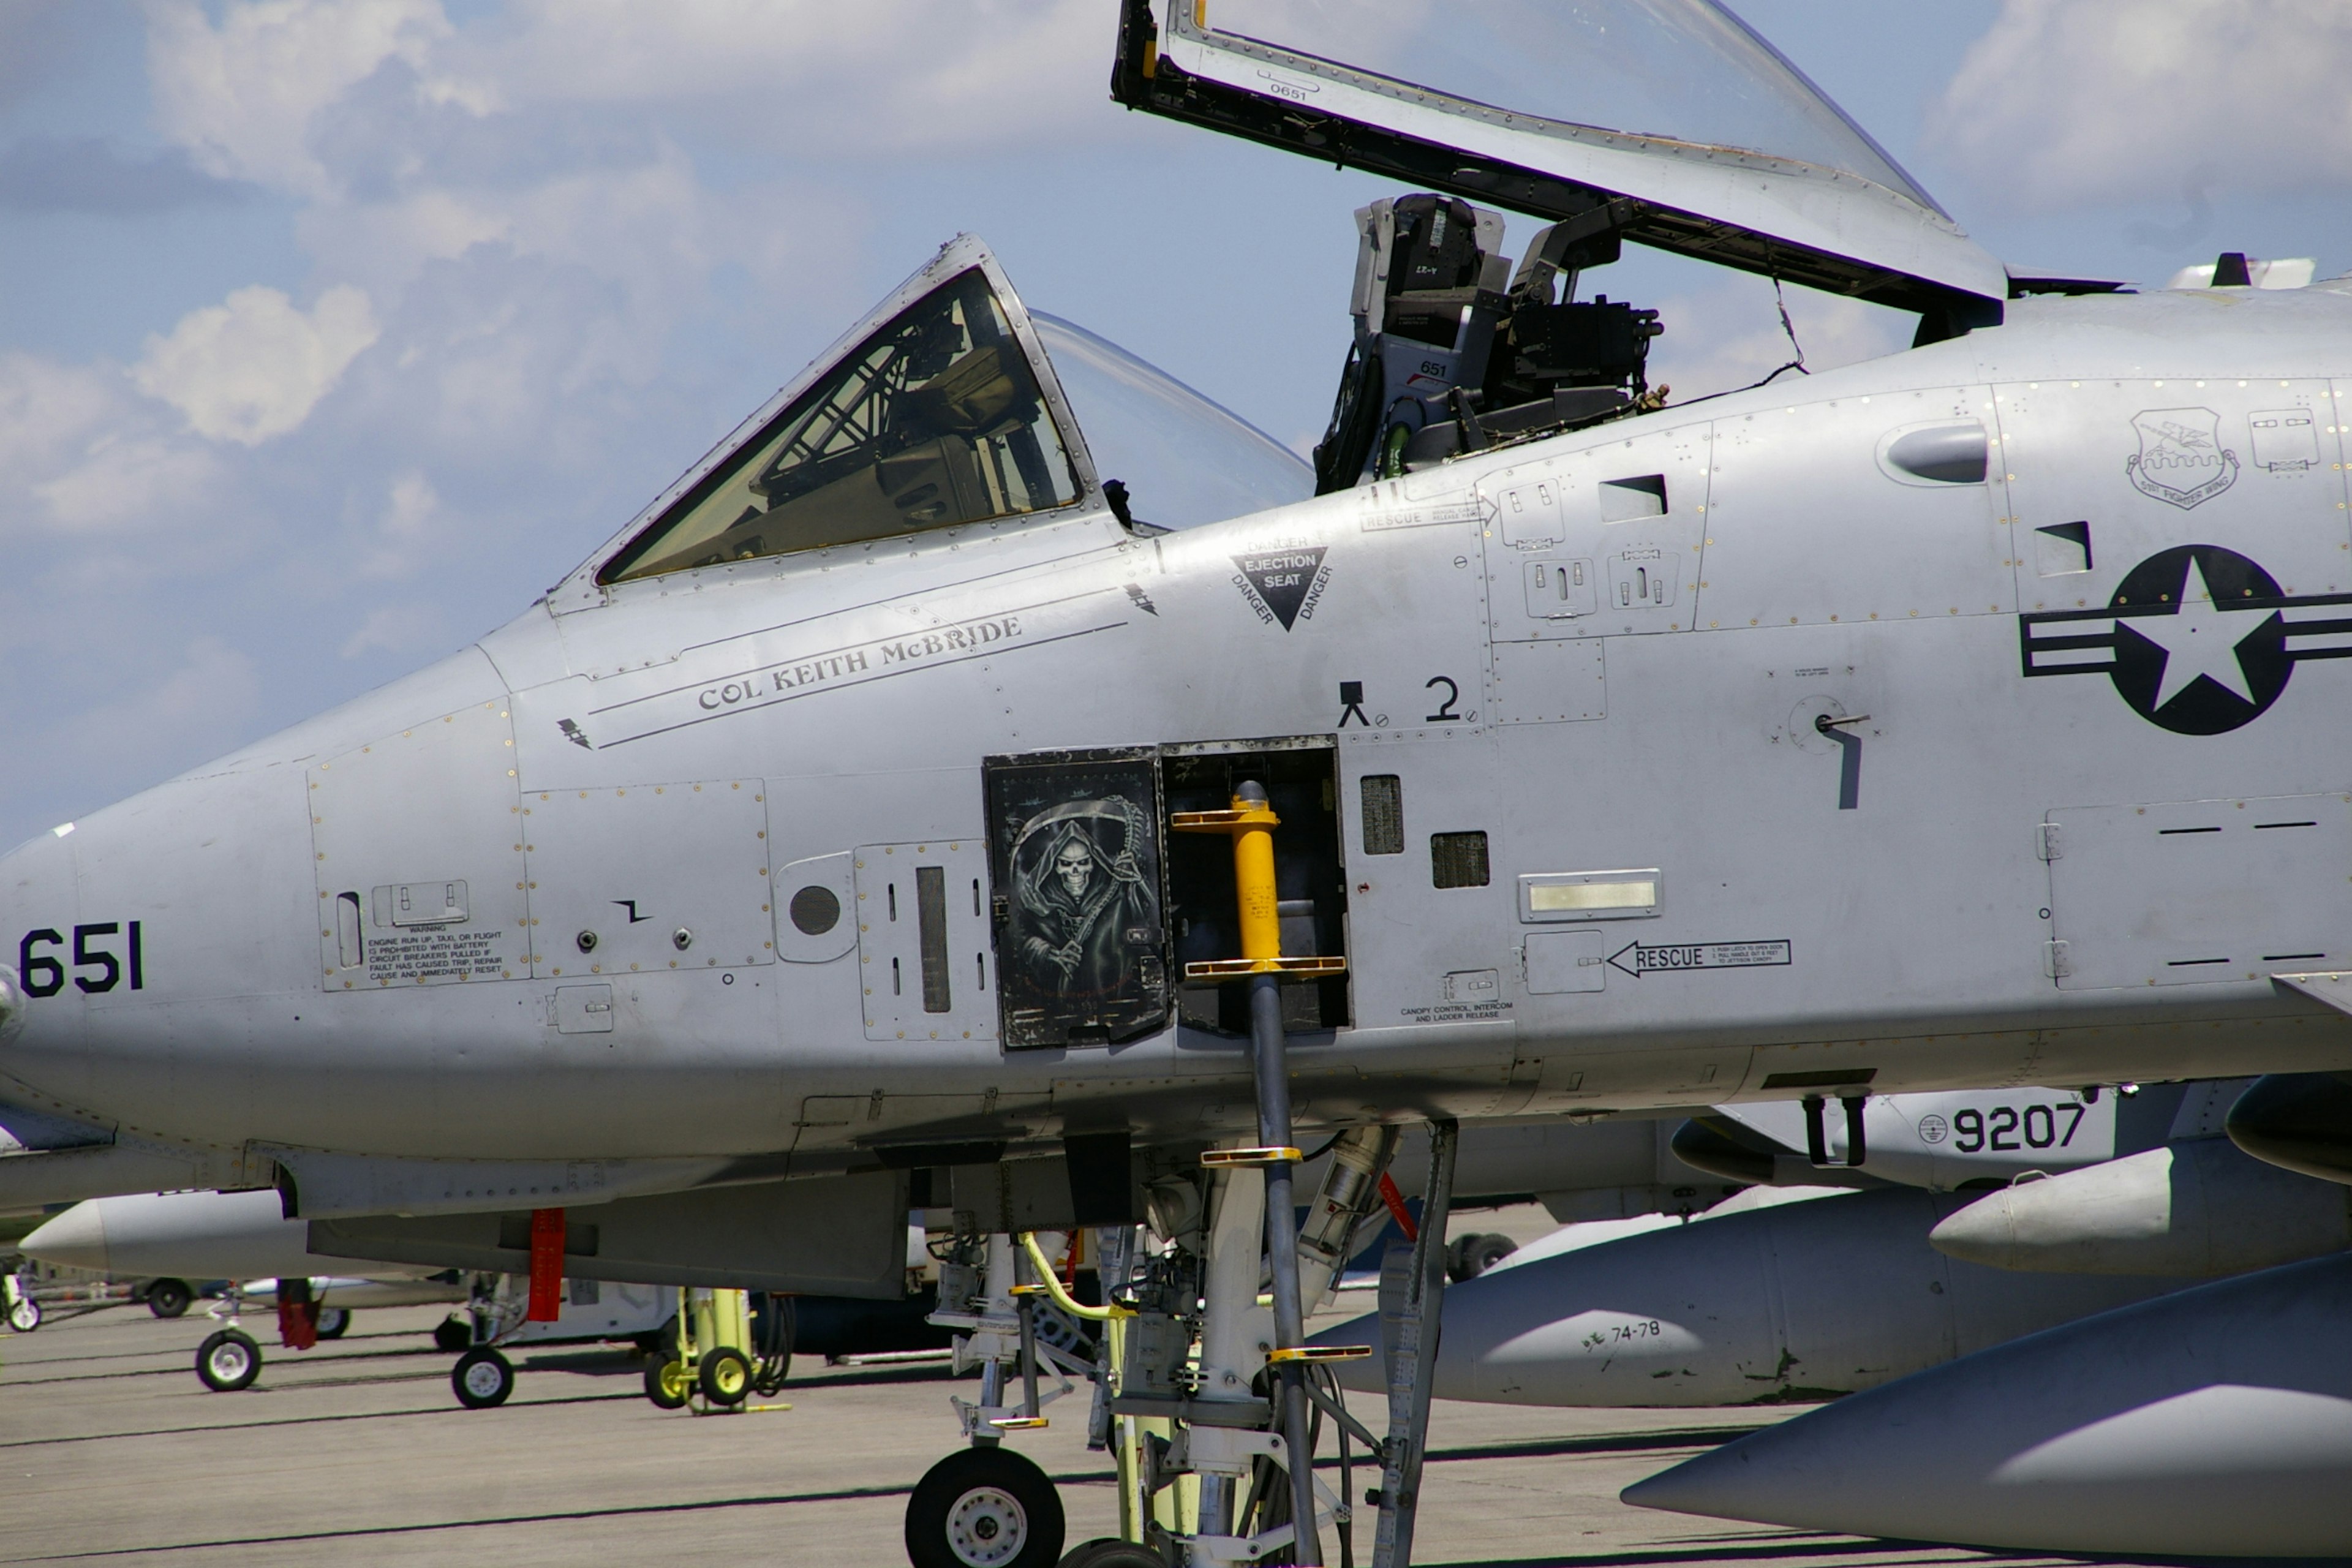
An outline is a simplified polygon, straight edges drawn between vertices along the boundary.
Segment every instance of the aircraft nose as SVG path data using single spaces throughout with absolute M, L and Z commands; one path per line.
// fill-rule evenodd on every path
M 46 1221 L 24 1237 L 19 1247 L 25 1257 L 51 1266 L 109 1272 L 109 1256 L 103 1214 L 100 1205 L 82 1201 Z

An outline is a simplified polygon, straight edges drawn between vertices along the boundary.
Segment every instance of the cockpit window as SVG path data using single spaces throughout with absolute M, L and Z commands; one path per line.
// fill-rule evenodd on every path
M 881 328 L 611 561 L 598 577 L 604 584 L 634 580 L 686 569 L 877 539 L 1060 507 L 1077 500 L 1078 480 L 1025 355 L 981 270 L 962 272 Z
M 1750 151 L 1855 174 L 1937 211 L 1936 204 L 1878 145 L 1777 50 L 1714 0 L 1486 0 L 1444 5 L 1404 0 L 1206 0 L 1208 28 L 1505 111 L 1648 139 Z

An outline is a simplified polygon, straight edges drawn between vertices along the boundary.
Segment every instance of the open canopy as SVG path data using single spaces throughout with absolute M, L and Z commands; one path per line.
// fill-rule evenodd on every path
M 1892 158 L 1773 47 L 1713 0 L 1126 0 L 1113 95 L 1129 106 L 1556 221 L 1616 204 L 1611 219 L 1626 239 L 1897 307 L 1973 321 L 1994 318 L 2009 287 L 2002 266 L 1969 238 Z

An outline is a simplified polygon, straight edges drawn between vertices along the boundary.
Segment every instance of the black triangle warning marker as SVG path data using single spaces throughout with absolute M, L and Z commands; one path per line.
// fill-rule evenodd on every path
M 1292 628 L 1307 597 L 1319 578 L 1328 547 L 1318 546 L 1289 549 L 1233 557 L 1253 597 L 1287 631 Z

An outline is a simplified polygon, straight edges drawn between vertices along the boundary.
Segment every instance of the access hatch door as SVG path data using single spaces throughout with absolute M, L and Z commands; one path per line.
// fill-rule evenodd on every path
M 2352 962 L 2352 795 L 2313 795 L 2067 808 L 2048 812 L 2040 830 L 2040 851 L 2049 865 L 2051 939 L 2046 943 L 2045 973 L 2065 991 L 2259 981 L 2273 974 L 2343 970 Z
M 1156 749 L 1122 748 L 991 758 L 985 765 L 988 871 L 994 889 L 992 912 L 1004 1044 L 1009 1047 L 1115 1043 L 1160 1026 L 1170 1005 L 1165 921 L 1165 815 Z

